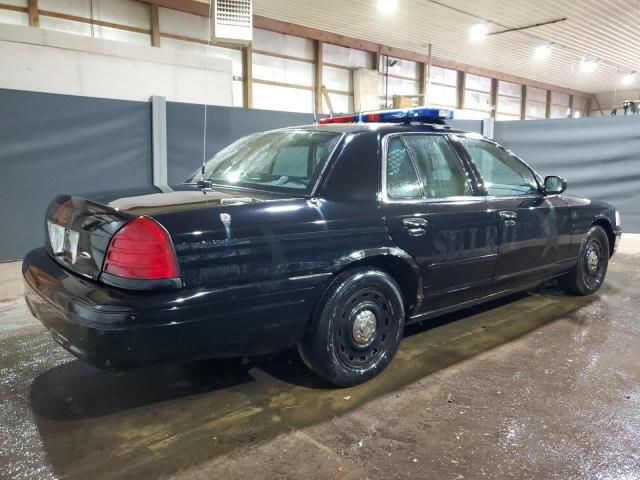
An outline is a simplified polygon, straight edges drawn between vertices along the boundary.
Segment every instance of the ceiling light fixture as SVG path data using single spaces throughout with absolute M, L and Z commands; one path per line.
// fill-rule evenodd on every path
M 534 58 L 538 60 L 542 60 L 548 58 L 551 52 L 552 46 L 551 44 L 542 44 L 544 45 L 540 45 L 535 49 L 534 54 Z
M 398 7 L 398 0 L 377 0 L 377 7 L 380 12 L 386 15 L 392 14 L 396 12 Z
M 594 72 L 597 68 L 597 61 L 583 58 L 580 63 L 580 71 L 586 73 L 590 73 Z
M 485 38 L 489 31 L 489 22 L 484 22 L 478 23 L 472 26 L 469 31 L 469 35 L 471 40 L 476 41 L 480 41 Z
M 630 85 L 634 80 L 636 76 L 636 72 L 634 71 L 624 75 L 621 79 L 621 84 L 626 85 Z

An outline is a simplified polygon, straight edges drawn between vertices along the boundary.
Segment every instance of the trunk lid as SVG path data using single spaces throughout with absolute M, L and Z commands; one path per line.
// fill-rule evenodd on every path
M 117 231 L 132 219 L 143 215 L 155 217 L 164 214 L 202 208 L 243 203 L 250 203 L 280 197 L 279 195 L 264 192 L 220 190 L 209 190 L 205 192 L 192 185 L 168 186 L 100 192 L 76 196 L 68 195 L 61 195 L 55 198 L 49 206 L 46 215 L 46 247 L 52 257 L 67 269 L 93 280 L 99 279 L 110 240 Z
M 89 278 L 97 280 L 99 276 L 106 251 L 110 240 L 115 232 L 131 219 L 131 216 L 106 205 L 102 205 L 83 198 L 66 195 L 57 196 L 49 206 L 46 217 L 46 227 L 47 249 L 56 261 L 70 270 Z

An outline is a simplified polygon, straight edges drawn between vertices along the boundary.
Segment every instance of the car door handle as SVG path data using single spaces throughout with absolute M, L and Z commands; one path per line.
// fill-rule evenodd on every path
M 513 211 L 501 211 L 497 214 L 504 220 L 505 225 L 509 226 L 513 226 L 516 225 L 517 213 Z
M 426 227 L 428 226 L 428 222 L 426 219 L 418 217 L 410 217 L 412 218 L 407 218 L 402 221 L 404 228 L 407 229 L 409 236 L 423 236 L 426 232 Z
M 517 213 L 513 211 L 500 211 L 499 214 L 500 217 L 505 220 L 515 220 L 517 217 Z
M 426 219 L 419 217 L 410 217 L 412 218 L 407 218 L 403 219 L 403 225 L 408 228 L 413 227 L 425 227 L 428 225 L 428 221 Z

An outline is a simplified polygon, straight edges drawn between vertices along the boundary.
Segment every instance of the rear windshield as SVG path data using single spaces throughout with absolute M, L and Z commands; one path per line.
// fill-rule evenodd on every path
M 253 134 L 238 140 L 219 152 L 205 164 L 205 179 L 210 180 L 213 184 L 243 187 L 270 191 L 309 194 L 329 157 L 342 134 L 327 132 L 319 132 L 303 130 L 287 130 Z M 195 181 L 199 179 L 201 173 L 197 172 L 191 179 Z

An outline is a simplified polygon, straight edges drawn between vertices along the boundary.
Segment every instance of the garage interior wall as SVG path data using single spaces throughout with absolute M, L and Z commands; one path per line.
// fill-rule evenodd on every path
M 63 193 L 79 193 L 96 190 L 119 189 L 151 184 L 151 120 L 150 103 L 30 92 L 0 89 L 0 261 L 22 258 L 27 251 L 44 243 L 44 216 L 47 205 L 57 195 Z
M 151 183 L 151 111 L 148 97 L 156 94 L 167 98 L 168 172 L 170 182 L 181 182 L 202 161 L 202 102 L 209 103 L 207 157 L 231 141 L 247 133 L 282 126 L 309 123 L 314 109 L 318 61 L 326 92 L 321 103 L 328 112 L 327 97 L 336 112 L 355 111 L 352 70 L 362 68 L 379 72 L 379 97 L 382 105 L 386 96 L 427 94 L 427 103 L 457 109 L 454 127 L 481 133 L 482 119 L 492 115 L 498 120 L 516 120 L 518 103 L 526 120 L 587 113 L 588 95 L 571 95 L 435 65 L 431 67 L 431 82 L 425 83 L 424 63 L 323 42 L 318 58 L 317 40 L 256 28 L 251 52 L 253 109 L 231 109 L 245 104 L 244 63 L 248 49 L 206 45 L 207 20 L 203 17 L 158 7 L 158 47 L 152 47 L 151 7 L 131 0 L 38 0 L 40 28 L 29 28 L 28 0 L 6 0 L 0 3 L 0 65 L 13 65 L 0 74 L 0 183 L 1 217 L 0 260 L 18 258 L 35 245 L 41 244 L 43 235 L 42 221 L 46 204 L 57 194 L 145 185 Z M 558 174 L 550 162 L 567 172 L 572 191 L 592 195 L 591 187 L 597 187 L 600 197 L 624 204 L 625 226 L 640 231 L 630 177 L 616 168 L 637 172 L 628 155 L 639 148 L 631 130 L 619 129 L 617 125 L 638 125 L 619 117 L 608 122 L 605 134 L 582 122 L 496 122 L 496 136 L 527 158 L 532 151 L 534 165 Z M 612 188 L 618 173 L 628 186 L 629 197 Z M 587 167 L 577 161 L 574 142 L 592 147 L 583 151 Z M 616 167 L 602 175 L 598 168 L 605 160 Z M 598 94 L 604 111 L 610 103 L 608 94 Z M 538 134 L 548 135 L 554 142 L 540 145 Z M 385 59 L 390 59 L 388 83 L 383 76 Z M 602 179 L 594 186 L 585 181 L 587 177 Z M 496 110 L 490 106 L 495 95 Z
M 633 89 L 631 90 L 626 89 L 607 92 L 603 92 L 595 94 L 595 98 L 598 102 L 594 102 L 594 107 L 591 113 L 591 116 L 609 116 L 611 112 L 612 107 L 621 107 L 624 101 L 628 100 L 632 100 L 636 101 L 640 100 L 640 89 Z M 618 115 L 622 114 L 622 110 L 618 111 Z
M 371 70 L 376 70 L 374 54 L 364 51 L 332 44 L 322 43 L 323 52 L 322 79 L 335 112 L 352 112 L 360 108 L 354 105 L 354 97 L 353 70 L 361 68 Z M 323 98 L 323 112 L 328 113 L 330 110 L 325 98 Z
M 163 96 L 174 101 L 211 103 L 221 105 L 232 105 L 232 62 L 227 58 L 182 53 L 116 41 L 93 38 L 61 32 L 10 25 L 0 25 L 0 66 L 11 65 L 11 68 L 2 68 L 0 76 L 0 88 L 140 101 L 147 101 L 152 94 Z
M 181 183 L 202 165 L 203 156 L 204 105 L 168 102 L 166 106 L 168 180 L 170 184 Z M 313 114 L 213 106 L 207 106 L 207 124 L 206 153 L 204 158 L 209 159 L 217 152 L 237 139 L 248 134 L 288 126 L 309 124 L 313 122 Z
M 467 70 L 474 68 L 453 62 L 452 69 L 434 63 L 430 82 L 424 75 L 425 63 L 410 55 L 406 58 L 379 53 L 386 48 L 382 44 L 377 52 L 361 50 L 325 41 L 320 44 L 322 59 L 318 58 L 316 40 L 255 27 L 251 49 L 207 44 L 207 18 L 162 7 L 157 8 L 156 23 L 150 5 L 131 0 L 37 0 L 39 29 L 25 29 L 29 25 L 28 0 L 6 0 L 0 3 L 0 24 L 19 26 L 26 30 L 65 34 L 97 42 L 126 45 L 126 50 L 143 48 L 152 58 L 163 52 L 168 56 L 159 63 L 176 63 L 175 67 L 196 67 L 175 72 L 165 67 L 158 71 L 154 81 L 175 77 L 174 84 L 147 93 L 164 96 L 171 101 L 201 103 L 204 90 L 203 65 L 181 65 L 182 59 L 195 58 L 223 59 L 230 62 L 231 68 L 224 88 L 220 88 L 220 78 L 208 81 L 217 87 L 209 89 L 208 96 L 224 92 L 224 98 L 217 97 L 206 100 L 208 104 L 242 106 L 264 109 L 312 113 L 320 90 L 315 79 L 320 78 L 326 91 L 320 103 L 324 113 L 329 113 L 328 97 L 335 113 L 358 112 L 360 107 L 354 104 L 353 69 L 364 68 L 379 73 L 379 104 L 391 103 L 394 95 L 415 96 L 426 91 L 427 103 L 456 109 L 457 118 L 480 119 L 489 115 L 501 120 L 526 119 L 585 116 L 592 106 L 588 102 L 589 94 L 575 91 L 571 97 L 559 90 L 547 98 L 547 90 L 530 87 L 525 97 L 520 84 L 506 81 L 503 74 L 496 72 L 479 75 Z M 247 83 L 251 92 L 251 103 L 245 103 Z M 37 89 L 3 84 L 0 88 Z M 250 60 L 251 72 L 244 72 L 246 57 Z M 492 83 L 499 83 L 497 99 L 492 90 Z M 88 94 L 84 92 L 60 91 L 53 93 Z M 29 60 L 31 53 L 23 52 L 19 57 Z M 527 108 L 516 109 L 518 98 Z
M 496 141 L 509 148 L 526 161 L 542 175 L 561 175 L 568 179 L 568 193 L 579 195 L 610 202 L 618 208 L 622 215 L 622 225 L 625 232 L 640 233 L 640 163 L 637 156 L 640 151 L 640 117 L 636 116 L 595 118 L 543 120 L 532 122 L 496 122 L 494 133 Z
M 277 128 L 313 124 L 313 115 L 303 113 L 207 106 L 207 133 L 205 158 L 209 159 L 220 150 L 239 138 L 249 134 Z M 184 182 L 188 176 L 198 169 L 203 159 L 204 105 L 173 102 L 166 102 L 168 182 L 172 184 Z M 452 122 L 452 127 L 478 133 L 482 133 L 482 121 L 457 120 Z
M 0 261 L 22 258 L 27 251 L 44 242 L 44 216 L 47 204 L 57 195 L 63 193 L 80 194 L 93 191 L 130 188 L 152 185 L 151 110 L 150 103 L 0 89 L 0 227 Z M 181 183 L 198 168 L 202 159 L 204 105 L 167 102 L 167 150 L 169 183 Z M 274 128 L 311 123 L 313 118 L 311 114 L 212 106 L 207 106 L 207 159 L 234 140 L 250 133 Z M 481 121 L 454 121 L 454 127 L 481 132 Z
M 379 91 L 381 107 L 393 108 L 393 96 L 411 96 L 420 94 L 420 69 L 421 65 L 417 62 L 389 56 L 382 56 L 378 66 L 379 76 Z
M 29 249 L 43 243 L 43 221 L 46 205 L 58 194 L 135 187 L 151 184 L 151 106 L 149 102 L 137 102 L 8 90 L 0 91 L 0 172 L 0 215 L 3 234 L 0 238 L 0 261 L 21 258 Z M 543 174 L 560 174 L 570 179 L 569 192 L 610 201 L 621 209 L 625 231 L 640 232 L 640 193 L 636 187 L 640 179 L 640 168 L 635 155 L 640 149 L 640 118 L 634 117 L 545 120 L 537 122 L 495 122 L 495 138 L 517 152 Z M 203 105 L 167 102 L 167 147 L 169 183 L 179 183 L 198 168 L 202 159 Z M 297 113 L 213 106 L 207 106 L 207 159 L 236 138 L 250 133 L 278 127 L 311 123 L 313 115 Z M 454 120 L 451 127 L 481 133 L 483 122 L 476 120 Z

